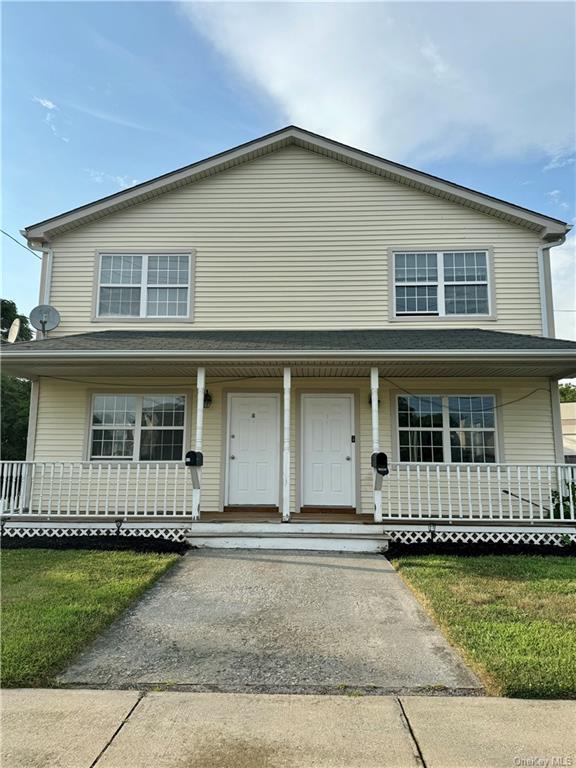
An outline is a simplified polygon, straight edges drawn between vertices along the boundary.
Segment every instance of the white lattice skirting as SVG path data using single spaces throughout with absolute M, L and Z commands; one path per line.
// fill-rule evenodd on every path
M 473 544 L 480 543 L 546 545 L 565 546 L 570 543 L 576 543 L 576 527 L 562 527 L 554 530 L 521 528 L 507 529 L 471 527 L 454 528 L 440 527 L 435 528 L 427 525 L 415 525 L 393 528 L 385 525 L 385 533 L 389 535 L 391 541 L 406 544 L 439 543 L 451 543 Z M 2 534 L 7 537 L 16 538 L 49 537 L 60 538 L 77 536 L 136 537 L 143 537 L 181 542 L 186 540 L 189 529 L 180 525 L 167 526 L 161 525 L 91 524 L 86 522 L 72 523 L 68 522 L 59 524 L 54 522 L 34 523 L 5 522 L 2 528 Z M 258 526 L 254 524 L 254 535 L 258 533 Z
M 445 543 L 449 542 L 470 544 L 481 543 L 520 544 L 565 546 L 569 543 L 576 543 L 576 530 L 567 531 L 537 532 L 528 530 L 518 531 L 479 530 L 475 531 L 451 530 L 414 530 L 406 528 L 400 530 L 388 531 L 391 541 L 406 544 L 435 543 Z
M 186 529 L 181 528 L 157 527 L 127 527 L 115 528 L 89 527 L 68 525 L 59 527 L 26 527 L 11 525 L 4 525 L 2 531 L 2 536 L 14 538 L 32 538 L 38 536 L 61 538 L 78 536 L 135 537 L 143 537 L 181 542 L 185 541 Z

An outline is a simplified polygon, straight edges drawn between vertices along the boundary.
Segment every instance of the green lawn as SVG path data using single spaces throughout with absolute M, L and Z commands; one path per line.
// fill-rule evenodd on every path
M 564 557 L 515 555 L 466 557 L 433 555 L 427 556 L 403 556 L 393 562 L 395 566 L 453 643 L 458 648 L 484 681 L 490 693 L 514 697 L 555 698 L 576 698 L 576 558 Z
M 2 686 L 46 686 L 54 683 L 54 676 L 90 641 L 179 558 L 171 554 L 138 553 L 127 551 L 22 549 L 3 550 L 1 557 L 2 597 L 1 652 Z

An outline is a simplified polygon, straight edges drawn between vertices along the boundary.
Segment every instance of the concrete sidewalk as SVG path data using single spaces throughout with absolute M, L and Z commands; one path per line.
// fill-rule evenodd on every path
M 576 766 L 576 702 L 511 700 L 491 698 L 280 695 L 165 692 L 143 694 L 137 691 L 57 690 L 6 690 L 2 692 L 2 741 L 1 762 L 2 768 L 432 768 L 513 768 L 517 766 Z

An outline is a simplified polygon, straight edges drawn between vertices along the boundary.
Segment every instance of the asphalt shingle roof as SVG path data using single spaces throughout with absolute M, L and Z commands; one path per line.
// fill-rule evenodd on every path
M 371 329 L 367 330 L 287 330 L 141 331 L 101 331 L 2 346 L 4 355 L 18 355 L 20 351 L 88 352 L 121 351 L 255 351 L 304 351 L 317 350 L 338 352 L 343 350 L 392 352 L 396 351 L 441 350 L 451 351 L 492 350 L 522 350 L 533 352 L 555 350 L 576 353 L 576 342 L 535 336 L 477 329 Z

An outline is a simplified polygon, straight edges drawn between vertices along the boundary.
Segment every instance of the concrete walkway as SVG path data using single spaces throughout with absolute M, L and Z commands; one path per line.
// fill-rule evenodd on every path
M 142 694 L 137 691 L 53 690 L 9 690 L 2 692 L 2 768 L 485 768 L 513 768 L 517 766 L 568 766 L 576 764 L 576 702 L 510 700 L 479 697 L 418 697 L 266 695 L 167 692 Z
M 375 694 L 421 693 L 442 691 L 463 694 L 481 693 L 482 687 L 413 597 L 394 569 L 382 556 L 300 552 L 196 550 L 189 553 L 134 606 L 123 614 L 60 678 L 65 685 L 148 689 L 164 686 L 196 691 L 339 694 L 346 690 Z

